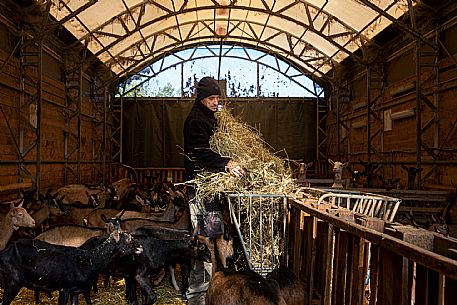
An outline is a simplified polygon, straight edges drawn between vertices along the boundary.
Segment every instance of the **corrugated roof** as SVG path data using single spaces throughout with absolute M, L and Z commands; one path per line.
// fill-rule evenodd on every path
M 119 77 L 128 76 L 138 72 L 153 61 L 163 56 L 184 48 L 215 43 L 226 43 L 239 44 L 278 54 L 305 73 L 320 77 L 358 49 L 390 24 L 385 14 L 397 19 L 407 11 L 407 2 L 391 0 L 369 0 L 382 12 L 373 9 L 356 0 L 310 0 L 304 1 L 276 0 L 213 0 L 174 1 L 168 0 L 60 0 L 52 2 L 51 13 L 58 21 L 75 15 L 63 24 L 70 32 Z

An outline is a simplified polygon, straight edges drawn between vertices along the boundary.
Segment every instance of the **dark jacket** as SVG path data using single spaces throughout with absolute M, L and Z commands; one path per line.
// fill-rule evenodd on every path
M 230 158 L 223 157 L 210 149 L 209 141 L 217 126 L 217 122 L 213 112 L 199 101 L 196 101 L 193 106 L 185 122 L 183 131 L 184 139 L 184 165 L 186 172 L 184 179 L 187 181 L 193 179 L 198 171 L 204 170 L 208 170 L 217 172 L 224 171 L 227 164 Z

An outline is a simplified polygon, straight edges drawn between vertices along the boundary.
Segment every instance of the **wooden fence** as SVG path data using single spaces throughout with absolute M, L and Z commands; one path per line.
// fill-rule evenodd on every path
M 457 239 L 447 238 L 425 230 L 393 223 L 387 223 L 382 220 L 355 213 L 345 209 L 329 209 L 328 205 L 318 205 L 316 200 L 297 200 L 289 200 L 290 207 L 288 237 L 288 265 L 305 281 L 307 289 L 305 304 L 340 305 L 411 305 L 450 305 L 457 304 L 455 293 L 457 286 L 457 254 Z
M 140 184 L 146 185 L 149 179 L 151 179 L 151 182 L 164 181 L 169 181 L 174 183 L 178 183 L 183 181 L 184 173 L 184 168 L 134 168 L 127 165 L 116 163 L 111 166 L 111 172 L 110 181 L 111 183 L 120 179 L 125 178 L 131 178 L 131 180 Z

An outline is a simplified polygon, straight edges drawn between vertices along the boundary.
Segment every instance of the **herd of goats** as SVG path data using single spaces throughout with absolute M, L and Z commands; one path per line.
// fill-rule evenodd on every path
M 169 271 L 174 288 L 181 291 L 181 296 L 185 300 L 192 258 L 213 263 L 213 275 L 207 293 L 206 304 L 220 305 L 225 304 L 304 304 L 304 284 L 287 268 L 276 268 L 265 278 L 251 270 L 237 270 L 230 264 L 233 254 L 234 237 L 228 224 L 224 233 L 210 238 L 193 232 L 190 220 L 189 201 L 184 190 L 176 187 L 172 184 L 161 182 L 139 186 L 126 177 L 107 187 L 90 188 L 83 185 L 69 185 L 54 191 L 50 190 L 37 196 L 36 191 L 21 191 L 21 198 L 0 206 L 0 286 L 3 290 L 2 305 L 10 305 L 22 287 L 34 290 L 37 305 L 40 301 L 40 292 L 59 291 L 59 305 L 78 304 L 78 295 L 82 293 L 87 304 L 91 305 L 90 292 L 97 292 L 98 277 L 103 274 L 106 278 L 113 276 L 125 279 L 125 297 L 128 304 L 138 304 L 137 288 L 139 288 L 142 304 L 154 304 L 157 299 L 154 289 Z M 181 288 L 175 283 L 174 268 L 178 263 L 181 271 Z

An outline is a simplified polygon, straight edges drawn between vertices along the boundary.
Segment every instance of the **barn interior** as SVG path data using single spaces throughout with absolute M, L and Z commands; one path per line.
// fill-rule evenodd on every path
M 69 185 L 108 186 L 127 177 L 139 185 L 154 181 L 183 182 L 183 125 L 195 99 L 195 84 L 206 72 L 218 80 L 223 91 L 222 102 L 241 120 L 258 129 L 274 153 L 286 161 L 298 186 L 310 189 L 301 192 L 334 199 L 316 200 L 294 194 L 283 194 L 283 238 L 288 242 L 279 247 L 287 264 L 305 284 L 304 304 L 457 304 L 453 291 L 457 284 L 457 105 L 454 100 L 457 89 L 457 2 L 450 0 L 237 0 L 171 1 L 167 0 L 5 0 L 0 2 L 0 201 L 7 207 L 26 191 L 34 190 L 36 197 Z M 173 94 L 144 94 L 144 88 L 152 82 L 169 77 L 173 75 Z M 334 165 L 337 161 L 344 165 L 339 187 L 335 188 Z M 249 85 L 241 85 L 235 74 L 250 74 Z M 282 77 L 276 82 L 267 76 L 269 70 Z M 299 88 L 301 95 L 289 95 L 288 87 Z M 371 196 L 362 207 L 361 194 Z M 349 205 L 352 199 L 361 201 L 357 208 Z M 246 64 L 235 66 L 228 60 L 238 60 Z M 197 61 L 204 62 L 205 70 L 198 69 Z M 300 164 L 310 166 L 300 172 Z

